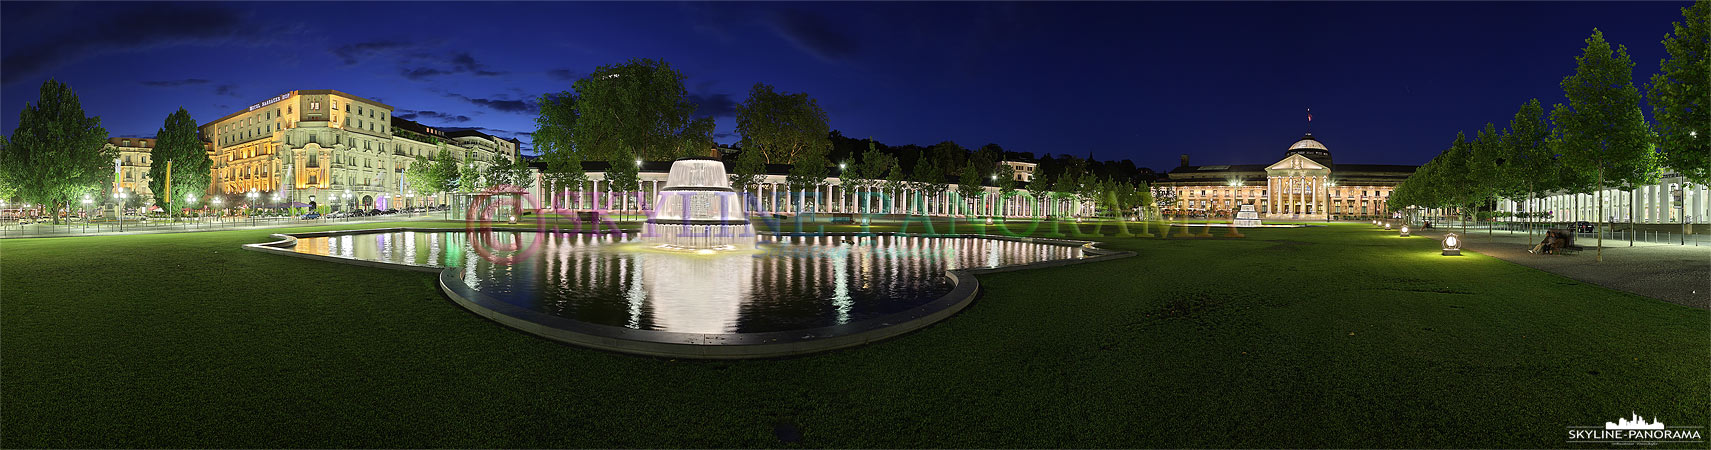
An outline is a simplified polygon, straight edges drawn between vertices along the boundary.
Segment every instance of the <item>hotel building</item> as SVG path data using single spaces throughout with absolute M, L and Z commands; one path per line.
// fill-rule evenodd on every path
M 125 192 L 141 198 L 152 197 L 152 191 L 149 186 L 150 157 L 156 142 L 154 138 L 111 137 L 105 146 L 116 153 L 114 185 L 118 192 Z
M 1243 204 L 1253 204 L 1263 219 L 1314 220 L 1355 219 L 1388 215 L 1387 201 L 1395 187 L 1419 167 L 1404 165 L 1335 164 L 1327 147 L 1309 133 L 1288 147 L 1282 160 L 1268 165 L 1189 165 L 1188 155 L 1182 155 L 1181 165 L 1156 182 L 1155 188 L 1176 194 L 1177 204 L 1166 209 L 1167 213 L 1216 216 L 1233 214 Z
M 518 142 L 473 131 L 445 131 L 393 117 L 393 106 L 334 90 L 299 90 L 287 92 L 203 125 L 200 134 L 212 143 L 212 193 L 241 196 L 254 191 L 267 200 L 277 196 L 284 202 L 373 209 L 442 204 L 447 199 L 415 199 L 402 173 L 417 156 L 434 156 L 442 143 L 456 159 L 473 163 L 483 171 L 501 157 L 518 159 Z

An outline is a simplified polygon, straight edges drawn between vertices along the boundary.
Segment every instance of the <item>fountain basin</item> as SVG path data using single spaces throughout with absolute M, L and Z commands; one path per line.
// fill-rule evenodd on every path
M 565 343 L 628 353 L 679 358 L 745 358 L 787 356 L 849 347 L 906 333 L 943 319 L 966 307 L 980 290 L 974 274 L 1064 264 L 1124 256 L 1095 248 L 1088 242 L 964 237 L 866 236 L 848 235 L 807 237 L 763 236 L 757 250 L 704 255 L 659 251 L 640 239 L 559 233 L 501 232 L 512 248 L 536 248 L 531 257 L 516 258 L 479 249 L 489 237 L 463 231 L 392 229 L 283 235 L 280 242 L 245 246 L 254 250 L 368 265 L 438 271 L 441 289 L 459 305 L 509 327 Z

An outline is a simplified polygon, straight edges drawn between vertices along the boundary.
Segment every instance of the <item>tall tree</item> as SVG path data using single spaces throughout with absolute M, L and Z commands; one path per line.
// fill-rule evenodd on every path
M 1624 46 L 1617 46 L 1614 52 L 1596 28 L 1579 58 L 1576 72 L 1562 80 L 1561 85 L 1568 100 L 1568 105 L 1557 104 L 1550 115 L 1558 132 L 1559 150 L 1570 167 L 1582 172 L 1591 171 L 1596 176 L 1597 208 L 1597 222 L 1603 224 L 1599 229 L 1597 261 L 1602 261 L 1602 229 L 1607 228 L 1606 218 L 1603 208 L 1603 189 L 1610 184 L 1628 184 L 1643 179 L 1647 170 L 1655 166 L 1652 137 L 1639 106 L 1641 96 L 1631 80 L 1633 64 Z
M 912 175 L 917 195 L 934 196 L 945 191 L 948 187 L 944 180 L 943 171 L 931 157 L 924 155 L 916 160 L 912 171 Z M 927 204 L 926 199 L 914 202 L 919 207 Z
M 440 179 L 441 172 L 435 170 L 435 161 L 423 155 L 417 155 L 404 171 L 404 175 L 409 190 L 418 195 L 425 197 L 441 193 L 445 181 Z
M 158 198 L 156 204 L 179 203 L 188 194 L 204 197 L 211 186 L 211 160 L 199 135 L 196 122 L 185 109 L 180 108 L 167 117 L 162 128 L 157 133 L 156 147 L 151 151 L 150 188 Z M 168 160 L 171 164 L 171 176 L 172 186 L 166 187 Z
M 968 211 L 974 207 L 974 203 L 979 199 L 984 190 L 982 183 L 982 177 L 980 171 L 973 164 L 965 164 L 959 175 L 957 193 L 962 198 L 961 206 L 965 207 L 964 216 L 968 215 Z
M 574 93 L 566 91 L 555 94 L 544 95 L 538 100 L 539 114 L 536 119 L 537 130 L 532 134 L 533 142 L 545 166 L 543 179 L 552 185 L 554 193 L 567 188 L 580 193 L 588 178 L 582 166 L 584 155 L 576 149 L 573 135 L 579 114 L 577 107 L 577 98 Z
M 790 189 L 795 192 L 796 203 L 799 212 L 804 209 L 807 191 L 814 190 L 823 185 L 828 175 L 828 169 L 829 163 L 824 155 L 827 149 L 821 148 L 797 155 L 798 160 L 789 171 L 786 181 Z M 816 204 L 821 203 L 825 199 L 817 199 Z
M 25 201 L 48 205 L 55 224 L 59 223 L 59 210 L 77 197 L 98 192 L 100 183 L 111 182 L 116 151 L 105 146 L 107 131 L 101 126 L 99 117 L 86 116 L 75 93 L 65 84 L 50 79 L 41 86 L 39 101 L 25 104 L 17 127 L 4 146 L 0 146 L 0 184 Z
M 1508 181 L 1499 185 L 1503 195 L 1513 199 L 1522 199 L 1524 204 L 1531 205 L 1532 200 L 1547 190 L 1551 182 L 1559 177 L 1555 174 L 1558 170 L 1551 142 L 1551 129 L 1538 99 L 1531 99 L 1520 107 L 1512 119 L 1500 140 L 1500 148 L 1504 164 L 1501 177 Z M 1531 243 L 1531 221 L 1538 212 L 1527 208 L 1529 239 Z
M 736 110 L 736 128 L 741 137 L 741 144 L 745 150 L 761 152 L 767 164 L 796 164 L 812 158 L 827 158 L 831 145 L 827 115 L 807 93 L 782 93 L 763 83 L 755 83 L 748 97 Z
M 683 85 L 684 76 L 664 61 L 651 59 L 633 59 L 625 63 L 601 66 L 587 76 L 573 83 L 575 97 L 569 100 L 574 106 L 574 120 L 570 125 L 571 148 L 586 160 L 603 160 L 616 164 L 638 157 L 651 160 L 671 160 L 681 157 L 703 155 L 709 147 L 702 144 L 711 143 L 711 118 L 692 118 L 697 106 L 691 102 Z M 553 119 L 548 125 L 563 124 L 563 119 Z
M 1660 72 L 1652 75 L 1648 88 L 1648 99 L 1656 122 L 1657 144 L 1663 164 L 1697 183 L 1711 184 L 1711 47 L 1711 0 L 1698 0 L 1692 6 L 1682 9 L 1685 21 L 1673 23 L 1673 35 L 1666 35 L 1663 41 L 1668 57 L 1660 61 Z

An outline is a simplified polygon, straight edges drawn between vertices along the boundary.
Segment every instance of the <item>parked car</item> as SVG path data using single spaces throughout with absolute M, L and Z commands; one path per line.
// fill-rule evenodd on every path
M 311 220 L 321 218 L 321 214 L 315 213 L 306 213 L 299 218 L 302 220 Z
M 383 212 L 386 214 L 395 214 L 399 213 L 399 209 L 388 209 Z
M 365 215 L 370 216 L 378 216 L 386 213 L 381 210 L 377 209 L 372 209 L 365 214 Z
M 1573 224 L 1571 228 L 1577 233 L 1590 233 L 1594 232 L 1594 226 L 1592 223 L 1585 221 L 1578 221 Z

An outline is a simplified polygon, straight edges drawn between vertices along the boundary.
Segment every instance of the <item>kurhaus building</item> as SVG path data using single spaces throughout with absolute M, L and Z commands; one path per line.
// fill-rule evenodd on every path
M 1243 204 L 1252 204 L 1263 218 L 1313 220 L 1352 219 L 1389 215 L 1386 202 L 1395 187 L 1419 167 L 1406 165 L 1335 164 L 1328 147 L 1308 133 L 1288 147 L 1282 160 L 1271 164 L 1190 166 L 1188 155 L 1182 155 L 1181 166 L 1169 172 L 1155 183 L 1156 188 L 1173 192 L 1178 202 L 1166 212 L 1178 214 L 1230 215 Z
M 256 192 L 266 200 L 277 196 L 282 202 L 382 209 L 445 203 L 445 199 L 414 198 L 403 174 L 416 156 L 434 156 L 442 143 L 458 161 L 469 161 L 483 171 L 499 158 L 518 159 L 518 140 L 503 139 L 471 130 L 448 132 L 394 117 L 392 106 L 335 90 L 299 90 L 287 92 L 203 125 L 200 134 L 212 144 L 212 192 L 238 196 Z

